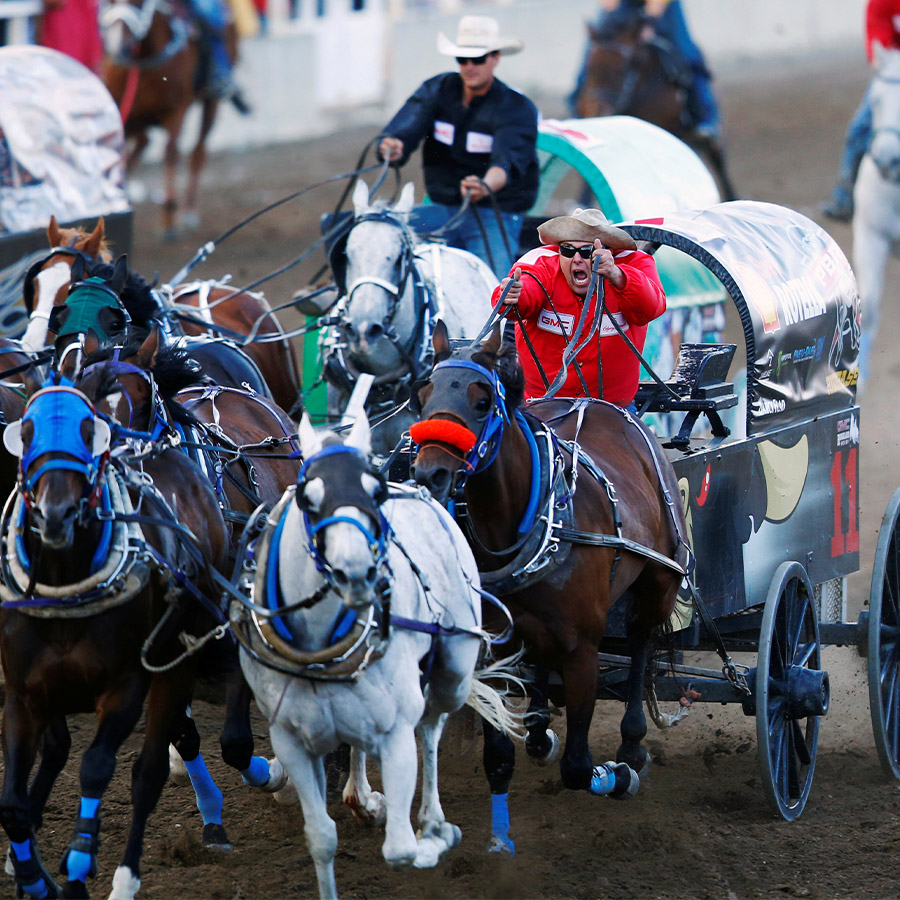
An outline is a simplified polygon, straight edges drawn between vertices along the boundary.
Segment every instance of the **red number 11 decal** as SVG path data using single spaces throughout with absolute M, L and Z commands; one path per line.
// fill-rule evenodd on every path
M 841 465 L 843 456 L 840 452 L 836 453 L 831 470 L 830 479 L 834 494 L 834 531 L 831 541 L 831 553 L 833 558 L 846 553 L 859 552 L 859 537 L 857 527 L 857 506 L 858 502 L 857 485 L 857 448 L 853 447 L 849 451 L 846 464 L 843 469 L 843 475 L 847 486 L 848 508 L 848 530 L 845 535 L 843 528 L 843 512 L 842 508 L 843 488 Z

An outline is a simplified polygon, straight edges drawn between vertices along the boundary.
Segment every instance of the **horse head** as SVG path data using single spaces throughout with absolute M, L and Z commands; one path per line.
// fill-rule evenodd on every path
M 307 547 L 319 571 L 341 598 L 345 606 L 354 609 L 380 604 L 387 571 L 387 548 L 389 541 L 389 527 L 380 507 L 389 494 L 384 477 L 370 466 L 370 432 L 366 413 L 360 413 L 343 444 L 333 435 L 322 437 L 316 432 L 305 413 L 301 420 L 299 435 L 304 462 L 297 483 L 295 501 L 303 519 Z
M 64 304 L 52 308 L 47 325 L 48 331 L 56 335 L 54 343 L 58 368 L 70 379 L 80 370 L 85 354 L 97 349 L 101 344 L 124 336 L 131 319 L 121 302 L 120 297 L 128 278 L 127 259 L 123 254 L 117 261 L 110 276 L 106 278 L 96 275 L 87 276 L 87 264 L 83 257 L 78 256 L 72 266 L 69 294 Z
M 885 48 L 875 40 L 873 44 L 873 56 L 876 72 L 870 87 L 870 96 L 872 112 L 872 138 L 868 152 L 884 180 L 894 183 L 900 183 L 900 50 Z
M 354 220 L 343 247 L 345 296 L 344 309 L 339 326 L 346 339 L 349 358 L 358 371 L 374 374 L 382 380 L 394 380 L 409 372 L 409 351 L 414 341 L 417 322 L 415 295 L 417 288 L 413 260 L 417 239 L 407 224 L 414 199 L 414 184 L 408 183 L 402 190 L 399 200 L 392 206 L 381 202 L 370 205 L 368 186 L 359 180 L 353 192 Z
M 110 426 L 98 413 L 90 399 L 65 379 L 44 386 L 36 380 L 30 381 L 29 388 L 33 392 L 26 406 L 22 419 L 7 426 L 3 436 L 5 448 L 19 459 L 19 490 L 30 513 L 32 524 L 43 546 L 53 550 L 68 550 L 74 545 L 76 524 L 85 520 L 87 510 L 96 505 L 110 445 Z
M 416 481 L 427 487 L 439 501 L 445 502 L 453 491 L 458 490 L 469 476 L 482 472 L 495 461 L 507 425 L 523 397 L 524 382 L 513 345 L 502 345 L 499 325 L 479 347 L 469 345 L 452 350 L 443 323 L 439 322 L 434 335 L 435 365 L 428 381 L 418 386 L 410 399 L 410 408 L 421 418 L 409 429 L 412 438 L 419 448 L 412 467 Z

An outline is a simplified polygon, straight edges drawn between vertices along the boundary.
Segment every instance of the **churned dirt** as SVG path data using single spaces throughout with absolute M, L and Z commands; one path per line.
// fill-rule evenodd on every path
M 827 648 L 824 655 L 833 690 L 831 711 L 822 724 L 815 783 L 804 816 L 792 825 L 771 817 L 760 785 L 754 722 L 735 708 L 700 704 L 675 729 L 651 732 L 647 739 L 656 765 L 637 796 L 625 804 L 563 790 L 557 768 L 536 769 L 521 755 L 509 798 L 517 853 L 514 861 L 487 855 L 491 808 L 481 764 L 481 742 L 471 721 L 463 717 L 449 730 L 441 756 L 442 799 L 448 819 L 462 826 L 463 842 L 433 871 L 392 872 L 380 855 L 381 837 L 356 825 L 334 794 L 331 810 L 338 824 L 337 883 L 342 896 L 364 898 L 723 898 L 888 898 L 900 894 L 900 786 L 883 778 L 872 740 L 865 663 L 852 648 Z M 741 196 L 789 205 L 822 222 L 850 255 L 850 227 L 822 221 L 815 209 L 832 185 L 845 126 L 868 78 L 861 54 L 729 67 L 718 79 L 733 179 Z M 150 824 L 143 866 L 143 898 L 296 898 L 316 895 L 315 874 L 304 842 L 301 810 L 250 791 L 217 757 L 222 707 L 198 701 L 195 710 L 211 768 L 225 794 L 225 821 L 235 847 L 233 854 L 212 855 L 200 845 L 201 824 L 189 789 L 168 785 Z M 207 172 L 200 230 L 172 244 L 159 240 L 159 210 L 149 201 L 136 206 L 132 265 L 146 276 L 168 280 L 202 243 L 292 191 L 352 168 L 375 129 L 361 129 L 307 142 L 212 159 Z M 884 324 L 874 360 L 875 374 L 862 403 L 861 504 L 861 572 L 850 580 L 850 621 L 865 603 L 881 514 L 900 480 L 895 419 L 900 367 L 893 338 L 899 327 L 896 262 L 889 271 Z M 236 283 L 247 284 L 296 258 L 319 234 L 319 215 L 332 209 L 342 185 L 331 185 L 278 208 L 235 234 L 196 272 L 206 278 L 231 273 Z M 106 896 L 129 822 L 128 776 L 140 735 L 129 742 L 103 807 L 103 843 L 94 895 Z M 77 754 L 93 732 L 92 720 L 76 719 L 75 752 L 50 802 L 41 839 L 44 858 L 53 866 L 69 839 L 78 795 Z M 596 761 L 612 757 L 618 742 L 619 704 L 600 703 L 591 738 Z M 284 302 L 313 277 L 323 258 L 318 256 L 263 286 L 273 305 Z M 141 173 L 152 197 L 161 184 L 158 168 Z M 545 116 L 561 114 L 560 98 L 539 98 Z M 255 717 L 258 748 L 268 750 L 265 721 Z

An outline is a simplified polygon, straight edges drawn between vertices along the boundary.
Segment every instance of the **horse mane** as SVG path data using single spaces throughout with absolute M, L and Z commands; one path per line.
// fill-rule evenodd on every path
M 132 322 L 140 327 L 147 329 L 151 326 L 152 322 L 160 316 L 160 308 L 152 292 L 152 287 L 141 275 L 129 269 L 120 297 L 123 306 L 131 318 Z M 88 264 L 86 275 L 101 278 L 105 281 L 111 278 L 115 268 L 112 263 L 99 261 Z

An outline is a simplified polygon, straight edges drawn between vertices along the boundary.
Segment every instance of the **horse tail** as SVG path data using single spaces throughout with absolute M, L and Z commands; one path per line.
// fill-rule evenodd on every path
M 465 703 L 496 729 L 511 738 L 523 741 L 527 733 L 524 724 L 525 713 L 516 710 L 511 702 L 514 695 L 524 696 L 525 692 L 525 683 L 517 668 L 523 654 L 520 652 L 512 656 L 488 663 L 474 672 L 471 690 Z M 503 685 L 497 689 L 487 682 L 499 682 Z

